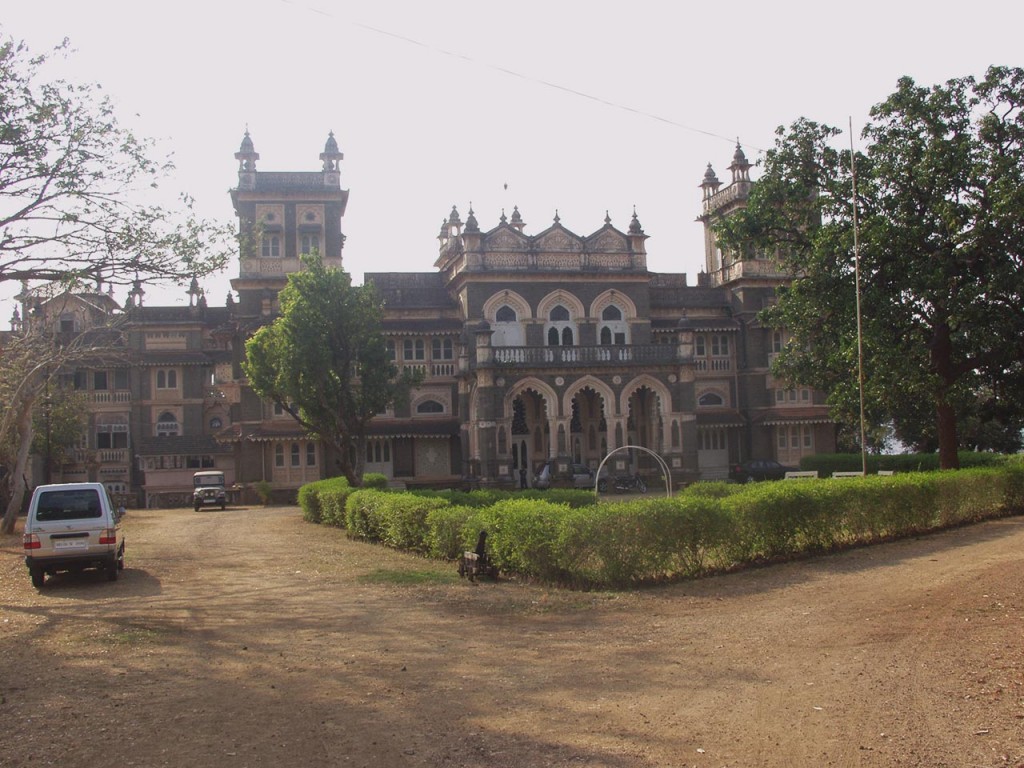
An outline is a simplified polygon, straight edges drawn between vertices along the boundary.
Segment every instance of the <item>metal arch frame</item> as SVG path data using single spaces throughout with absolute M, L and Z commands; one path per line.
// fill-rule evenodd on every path
M 666 488 L 666 496 L 670 498 L 672 495 L 672 487 L 671 474 L 667 464 L 661 456 L 652 450 L 642 446 L 632 445 L 625 445 L 614 449 L 607 454 L 602 460 L 595 475 L 595 480 L 594 491 L 596 496 L 599 493 L 598 486 L 601 476 L 601 471 L 610 457 L 619 451 L 635 449 L 642 451 L 655 458 L 662 470 Z

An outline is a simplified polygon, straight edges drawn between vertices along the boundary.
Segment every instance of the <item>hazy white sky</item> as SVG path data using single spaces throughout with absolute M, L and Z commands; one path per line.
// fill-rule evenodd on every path
M 753 162 L 773 141 L 774 128 L 803 116 L 859 131 L 871 106 L 887 97 L 902 74 L 928 85 L 966 74 L 982 75 L 990 64 L 1020 65 L 1024 3 L 984 0 L 967 3 L 862 0 L 851 4 L 789 0 L 697 4 L 649 0 L 518 0 L 501 4 L 467 0 L 343 2 L 328 0 L 186 0 L 164 3 L 39 1 L 7 4 L 1 30 L 41 53 L 67 36 L 75 49 L 67 78 L 100 83 L 113 98 L 123 121 L 173 154 L 178 171 L 165 186 L 194 195 L 203 216 L 233 222 L 228 189 L 238 181 L 234 154 L 248 125 L 264 170 L 315 170 L 329 130 L 333 130 L 344 153 L 342 185 L 352 191 L 346 216 L 344 263 L 358 283 L 367 271 L 430 271 L 437 252 L 436 234 L 454 203 L 465 220 L 470 203 L 485 231 L 517 204 L 532 235 L 549 226 L 557 209 L 564 227 L 584 236 L 602 227 L 606 209 L 615 225 L 625 231 L 635 206 L 647 235 L 649 269 L 687 272 L 693 282 L 703 263 L 699 184 L 709 161 L 724 180 L 737 137 Z M 237 265 L 204 283 L 210 304 L 222 306 Z M 185 302 L 184 290 L 148 291 L 149 305 Z M 11 314 L 0 306 L 0 327 Z

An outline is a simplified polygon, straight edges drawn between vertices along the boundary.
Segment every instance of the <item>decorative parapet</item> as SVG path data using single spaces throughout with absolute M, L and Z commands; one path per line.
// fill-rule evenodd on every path
M 746 199 L 749 195 L 753 183 L 749 181 L 740 181 L 731 184 L 707 198 L 703 200 L 703 212 L 705 216 L 710 215 L 729 204 L 739 200 Z
M 791 279 L 791 275 L 778 266 L 775 261 L 767 259 L 748 259 L 731 263 L 709 274 L 711 285 L 718 286 L 743 278 L 749 278 L 753 277 L 766 279 L 781 280 Z
M 668 364 L 679 362 L 677 351 L 674 346 L 662 344 L 650 345 L 537 347 L 493 347 L 493 356 L 496 363 L 504 365 L 548 366 L 590 366 L 657 363 Z

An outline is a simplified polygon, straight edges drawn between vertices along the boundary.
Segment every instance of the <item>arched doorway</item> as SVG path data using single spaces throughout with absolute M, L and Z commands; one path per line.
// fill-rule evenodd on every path
M 526 388 L 513 397 L 511 404 L 510 442 L 513 477 L 517 483 L 522 483 L 524 470 L 527 485 L 531 482 L 541 463 L 549 458 L 550 428 L 547 412 L 547 399 L 533 388 Z
M 631 392 L 627 401 L 626 443 L 641 446 L 659 454 L 664 450 L 663 440 L 664 432 L 663 409 L 660 396 L 654 389 L 642 384 Z M 647 469 L 652 469 L 650 457 L 643 452 L 631 453 L 630 457 L 631 471 L 635 472 Z
M 572 396 L 569 406 L 571 414 L 570 427 L 569 454 L 574 462 L 594 468 L 603 456 L 607 453 L 609 444 L 608 433 L 608 422 L 605 414 L 606 404 L 606 397 L 589 385 L 579 389 Z

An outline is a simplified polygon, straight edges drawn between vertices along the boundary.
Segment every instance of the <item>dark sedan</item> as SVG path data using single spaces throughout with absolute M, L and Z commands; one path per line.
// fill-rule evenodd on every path
M 774 460 L 750 460 L 741 464 L 731 465 L 728 478 L 737 482 L 749 482 L 771 480 L 779 480 L 785 477 L 786 472 L 799 471 L 794 467 L 783 465 Z

